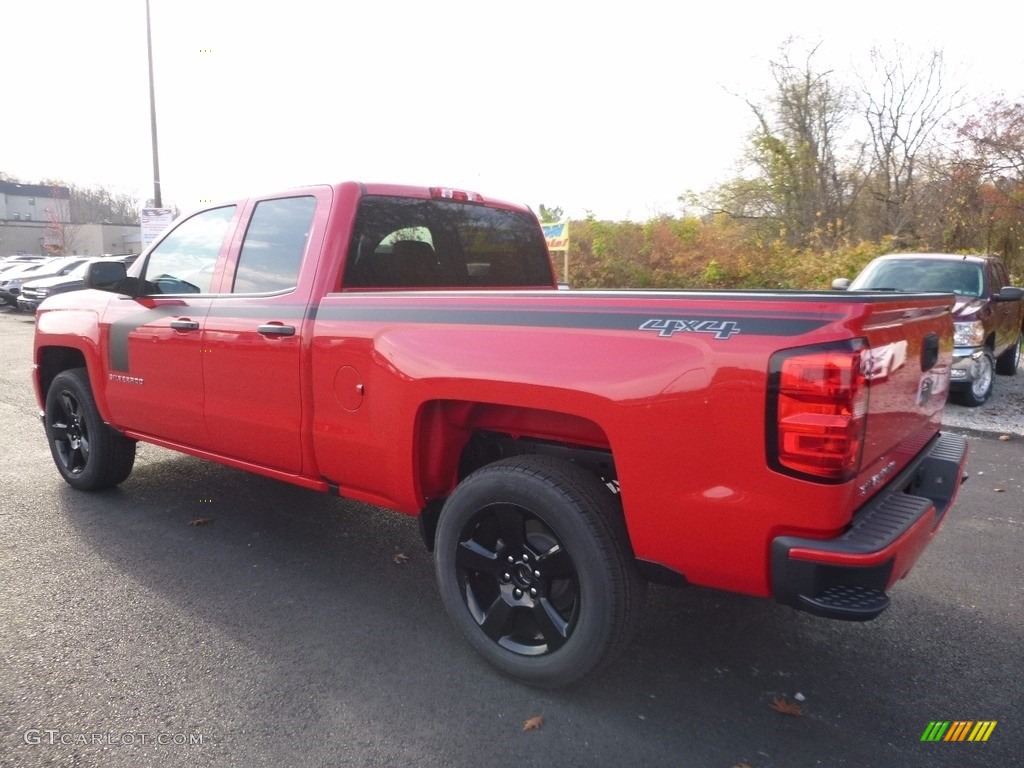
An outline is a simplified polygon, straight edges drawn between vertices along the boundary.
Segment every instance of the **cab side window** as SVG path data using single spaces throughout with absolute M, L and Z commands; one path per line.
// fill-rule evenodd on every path
M 1002 287 L 1010 285 L 1009 277 L 1004 264 L 996 262 L 992 263 L 994 275 L 993 279 L 994 281 L 991 287 L 991 291 L 994 293 L 998 293 L 1002 288 Z
M 209 293 L 217 260 L 235 213 L 235 206 L 227 206 L 201 212 L 182 222 L 163 239 L 149 255 L 143 278 L 146 294 L 178 294 Z
M 257 204 L 248 227 L 242 247 L 232 289 L 232 293 L 268 293 L 288 290 L 296 286 L 316 207 L 316 200 L 312 195 L 261 201 Z

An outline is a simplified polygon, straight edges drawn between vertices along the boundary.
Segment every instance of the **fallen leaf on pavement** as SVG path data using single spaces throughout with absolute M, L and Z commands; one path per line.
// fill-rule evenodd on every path
M 770 706 L 775 712 L 795 716 L 803 716 L 802 708 L 797 704 L 780 697 L 774 697 Z
M 393 562 L 400 565 L 405 563 L 409 561 L 409 557 L 402 553 L 398 553 L 393 556 Z
M 524 731 L 532 730 L 541 728 L 544 722 L 544 718 L 542 714 L 529 719 L 524 722 L 523 727 Z
M 190 526 L 198 526 L 210 524 L 214 521 L 214 518 L 197 518 L 192 520 L 187 524 Z

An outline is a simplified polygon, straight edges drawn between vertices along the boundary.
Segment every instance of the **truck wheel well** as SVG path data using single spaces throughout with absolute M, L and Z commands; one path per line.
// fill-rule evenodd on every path
M 547 455 L 575 463 L 598 477 L 617 492 L 618 484 L 612 451 L 529 437 L 513 437 L 507 434 L 485 430 L 477 430 L 464 447 L 460 458 L 458 476 L 459 481 L 478 469 L 499 460 L 524 455 Z
M 423 403 L 417 420 L 414 459 L 417 469 L 417 484 L 423 502 L 419 518 L 421 534 L 428 548 L 432 550 L 436 525 L 443 504 L 454 489 L 465 477 L 482 467 L 505 458 L 530 454 L 548 455 L 578 464 L 599 477 L 614 491 L 618 490 L 617 477 L 609 439 L 600 425 L 584 417 L 560 412 L 513 405 L 456 400 L 436 400 Z
M 576 465 L 597 477 L 616 495 L 619 491 L 618 480 L 613 457 L 610 450 L 589 447 L 525 436 L 515 437 L 508 434 L 481 429 L 473 432 L 463 447 L 458 464 L 457 483 L 477 470 L 501 460 L 517 456 L 534 455 L 550 456 Z M 429 502 L 419 515 L 420 532 L 428 551 L 433 551 L 437 524 L 445 499 L 439 498 Z
M 39 363 L 39 373 L 40 389 L 44 396 L 56 376 L 63 371 L 76 368 L 86 368 L 86 361 L 84 355 L 77 349 L 65 347 L 47 347 L 40 350 Z

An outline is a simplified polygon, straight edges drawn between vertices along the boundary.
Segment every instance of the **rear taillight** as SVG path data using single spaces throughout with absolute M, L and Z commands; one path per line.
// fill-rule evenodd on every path
M 856 476 L 859 470 L 865 432 L 868 406 L 868 388 L 862 358 L 868 353 L 864 342 L 855 341 L 832 345 L 819 345 L 782 351 L 773 355 L 770 361 L 767 418 L 767 448 L 769 465 L 785 473 L 825 482 L 844 482 Z

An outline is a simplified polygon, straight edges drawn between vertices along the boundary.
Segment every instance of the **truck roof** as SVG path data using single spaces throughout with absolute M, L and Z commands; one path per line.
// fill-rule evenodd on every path
M 524 212 L 533 213 L 529 207 L 523 204 L 490 197 L 485 197 L 472 190 L 462 188 L 442 186 L 423 186 L 349 180 L 339 182 L 320 184 L 311 184 L 268 191 L 242 198 L 218 200 L 213 205 L 239 204 L 247 200 L 299 195 L 306 191 L 319 188 L 330 187 L 337 193 L 357 191 L 360 197 L 370 195 L 407 197 L 424 199 L 441 198 L 484 204 L 489 206 Z M 207 208 L 213 206 L 202 206 L 187 213 Z
M 926 259 L 940 261 L 964 261 L 976 263 L 983 263 L 993 261 L 1000 261 L 997 256 L 989 254 L 961 254 L 945 253 L 916 252 L 912 253 L 896 253 L 888 254 L 878 257 L 878 259 L 893 260 L 899 260 Z

